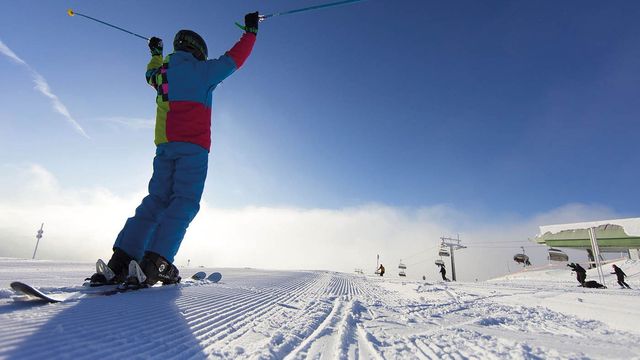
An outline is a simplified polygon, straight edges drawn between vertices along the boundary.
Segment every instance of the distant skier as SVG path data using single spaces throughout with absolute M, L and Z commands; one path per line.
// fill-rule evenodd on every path
M 381 263 L 379 267 L 376 271 L 381 277 L 384 276 L 385 270 L 384 266 Z
M 446 269 L 444 264 L 441 264 L 440 267 L 440 271 L 442 278 L 443 281 L 450 281 L 446 276 Z
M 623 272 L 624 271 L 614 264 L 612 266 L 614 270 L 614 272 L 610 274 L 615 274 L 617 277 L 617 281 L 619 285 L 623 288 L 627 287 L 625 288 L 631 289 L 629 285 L 624 281 L 624 279 L 627 275 Z
M 586 269 L 581 266 L 580 264 L 576 263 L 575 264 L 575 269 L 578 282 L 584 285 L 584 283 L 586 279 Z
M 572 272 L 575 271 L 577 280 L 583 287 L 586 279 L 586 270 L 577 263 L 572 263 L 567 265 L 567 266 L 572 268 Z
M 97 272 L 89 279 L 93 285 L 120 283 L 128 279 L 130 263 L 136 270 L 136 274 L 143 273 L 146 277 L 145 284 L 152 285 L 161 280 L 164 284 L 180 282 L 179 271 L 172 263 L 190 223 L 198 213 L 208 167 L 208 158 L 211 142 L 211 121 L 212 93 L 216 86 L 241 67 L 252 51 L 258 30 L 259 14 L 255 12 L 245 15 L 245 32 L 237 43 L 218 59 L 208 59 L 207 45 L 201 36 L 190 30 L 180 30 L 173 40 L 174 52 L 163 58 L 163 41 L 153 36 L 148 43 L 152 58 L 147 66 L 146 80 L 157 92 L 156 100 L 157 104 L 155 134 L 156 153 L 153 163 L 153 173 L 148 187 L 149 193 L 135 211 L 135 215 L 127 220 L 113 246 L 113 255 L 106 266 L 97 264 Z M 136 278 L 144 280 L 144 275 Z

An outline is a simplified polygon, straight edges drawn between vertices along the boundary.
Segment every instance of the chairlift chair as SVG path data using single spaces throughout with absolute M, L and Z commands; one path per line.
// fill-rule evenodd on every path
M 445 246 L 441 246 L 438 255 L 442 257 L 444 257 L 442 256 L 448 257 L 450 256 L 449 249 Z
M 407 266 L 403 263 L 402 262 L 401 260 L 398 266 L 398 268 L 402 270 L 406 270 L 407 268 Z
M 443 260 L 442 259 L 439 259 L 435 260 L 435 265 L 438 266 L 444 266 L 445 264 Z
M 399 275 L 401 277 L 406 277 L 406 274 L 404 270 L 400 270 Z
M 530 262 L 528 256 L 524 254 L 515 254 L 513 258 L 514 261 L 520 264 L 524 264 L 524 266 L 528 266 L 532 264 Z
M 548 259 L 551 261 L 567 262 L 569 259 L 568 255 L 561 250 L 553 248 L 549 248 L 548 251 Z

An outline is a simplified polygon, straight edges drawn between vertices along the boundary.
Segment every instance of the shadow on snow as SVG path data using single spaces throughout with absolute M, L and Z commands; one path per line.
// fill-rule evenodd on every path
M 188 324 L 176 302 L 182 291 L 178 286 L 173 288 L 157 288 L 108 296 L 83 299 L 78 302 L 43 305 L 38 311 L 50 307 L 61 307 L 60 312 L 52 317 L 35 332 L 18 343 L 16 348 L 6 351 L 0 350 L 0 357 L 17 358 L 134 358 L 206 358 L 203 350 Z

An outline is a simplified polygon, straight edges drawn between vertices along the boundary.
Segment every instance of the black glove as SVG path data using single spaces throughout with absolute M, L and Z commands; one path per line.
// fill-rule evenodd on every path
M 150 49 L 152 56 L 158 55 L 162 55 L 163 51 L 163 43 L 162 39 L 156 37 L 152 37 L 149 41 L 148 45 Z
M 257 35 L 259 22 L 259 12 L 255 12 L 246 14 L 245 17 L 245 27 L 244 27 L 246 32 L 249 32 Z

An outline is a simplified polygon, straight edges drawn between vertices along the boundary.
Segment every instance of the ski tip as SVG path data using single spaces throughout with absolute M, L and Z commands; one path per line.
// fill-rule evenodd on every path
M 207 278 L 207 276 L 205 272 L 198 272 L 191 276 L 191 279 L 196 280 L 202 280 L 206 278 Z
M 50 303 L 55 303 L 65 301 L 60 299 L 52 297 L 31 286 L 21 282 L 17 281 L 11 283 L 10 286 L 19 296 L 25 295 L 30 300 L 44 301 Z
M 211 282 L 215 283 L 219 282 L 222 278 L 222 274 L 218 272 L 215 272 L 213 273 L 207 277 L 207 280 L 211 281 Z
M 11 282 L 10 287 L 14 290 L 18 291 L 22 288 L 23 288 L 28 285 L 18 281 L 13 281 L 15 282 Z

